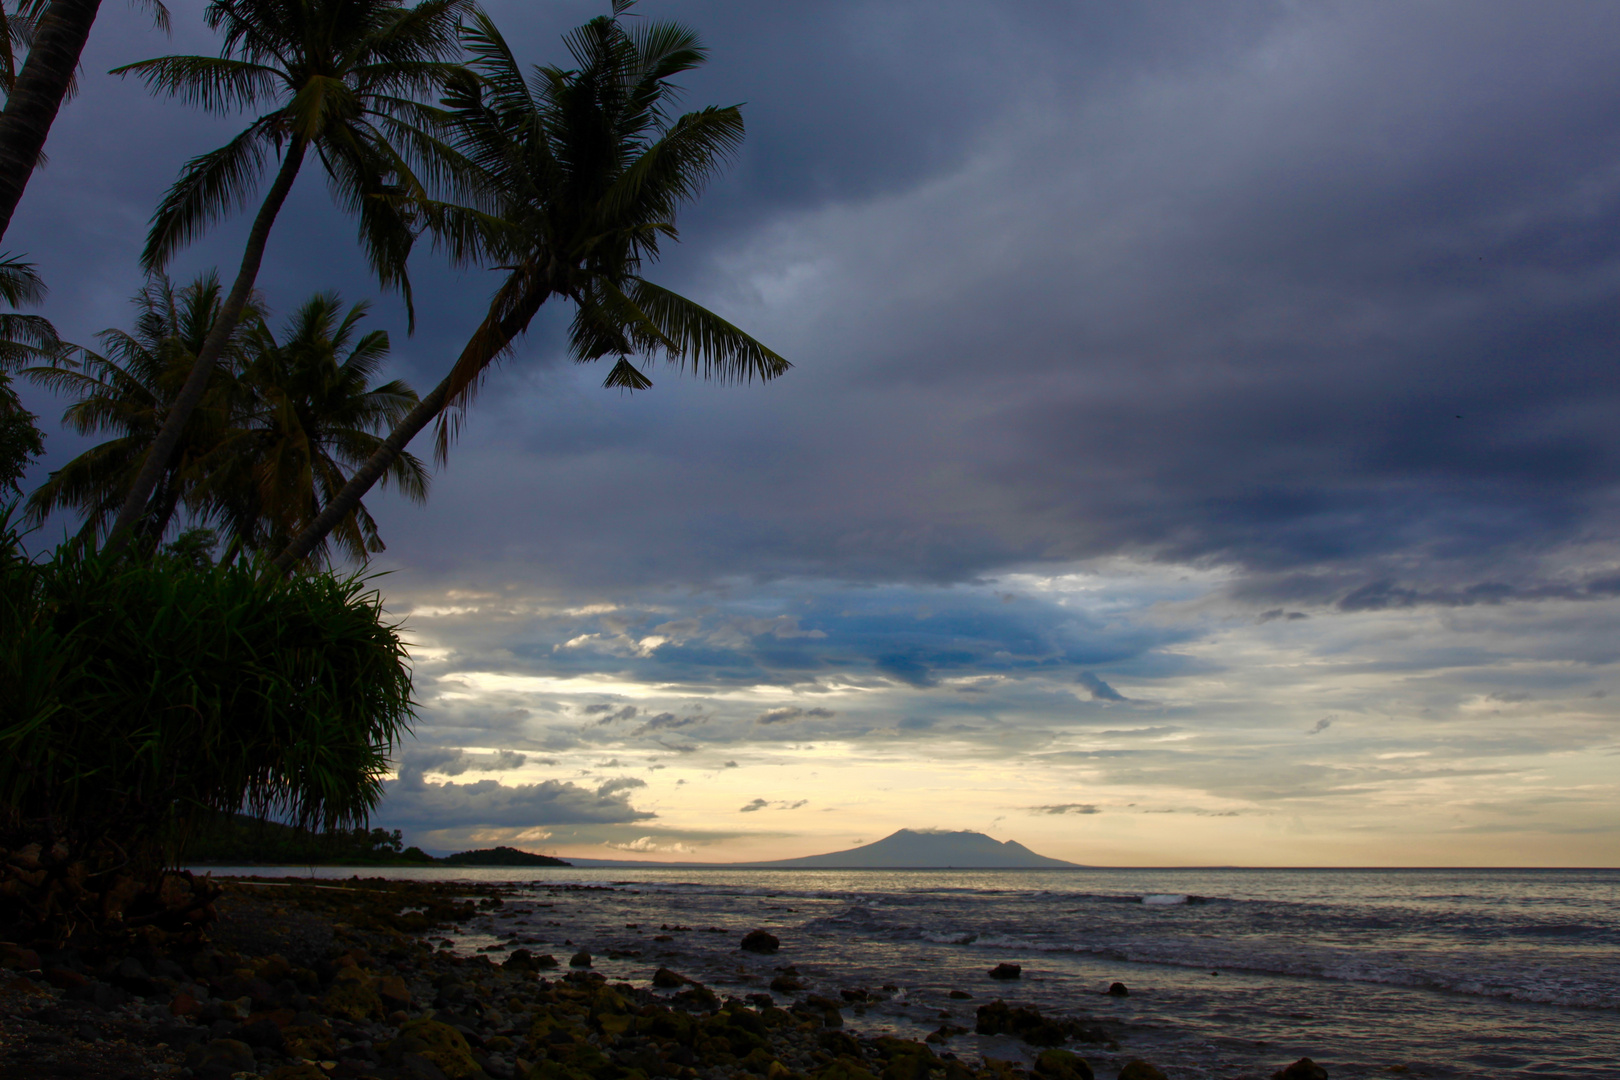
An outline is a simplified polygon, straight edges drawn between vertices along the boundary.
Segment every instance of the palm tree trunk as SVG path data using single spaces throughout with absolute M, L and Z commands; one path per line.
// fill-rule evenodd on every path
M 185 425 L 206 392 L 212 372 L 236 328 L 253 288 L 271 229 L 296 177 L 305 153 L 306 142 L 295 138 L 289 145 L 283 162 L 250 230 L 238 275 L 201 347 L 188 378 L 173 403 L 135 481 L 125 499 L 107 543 L 108 551 L 117 551 L 142 511 L 151 493 L 181 441 Z
M 0 238 L 5 233 L 39 158 L 48 134 L 71 81 L 92 26 L 96 18 L 101 0 L 54 0 L 41 17 L 33 44 L 0 117 Z
M 399 423 L 382 444 L 320 512 L 272 562 L 273 570 L 285 574 L 306 558 L 344 518 L 355 510 L 364 496 L 384 474 L 414 437 L 442 412 L 447 403 L 458 360 L 451 372 Z M 503 319 L 491 326 L 488 316 L 463 349 L 462 360 L 475 353 L 485 365 L 502 353 L 525 329 L 550 293 L 541 292 L 525 298 Z

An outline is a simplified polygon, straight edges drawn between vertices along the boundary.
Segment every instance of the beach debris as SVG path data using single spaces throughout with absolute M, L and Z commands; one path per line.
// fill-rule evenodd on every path
M 1121 982 L 1112 982 L 1106 992 L 1107 995 L 1113 997 L 1129 997 L 1129 989 Z
M 1317 1064 L 1311 1058 L 1305 1057 L 1277 1071 L 1273 1076 L 1273 1080 L 1328 1080 L 1329 1074 L 1323 1067 Z
M 769 954 L 777 952 L 780 946 L 780 940 L 774 935 L 759 928 L 748 933 L 742 938 L 739 948 L 743 950 L 760 954 Z
M 1021 978 L 1021 965 L 1003 962 L 998 964 L 988 972 L 990 978 L 1001 980 L 1013 980 Z
M 1168 1080 L 1166 1074 L 1155 1066 L 1139 1059 L 1131 1059 L 1120 1069 L 1119 1080 Z

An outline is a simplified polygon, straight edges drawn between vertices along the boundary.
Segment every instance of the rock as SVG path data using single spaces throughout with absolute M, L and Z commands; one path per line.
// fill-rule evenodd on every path
M 395 975 L 377 977 L 374 988 L 386 1011 L 409 1010 L 411 999 L 409 988 L 402 977 Z
M 247 1044 L 231 1039 L 216 1039 L 206 1044 L 192 1047 L 186 1054 L 186 1062 L 194 1076 L 202 1080 L 225 1079 L 238 1072 L 252 1072 L 256 1070 L 256 1061 L 252 1050 Z
M 570 967 L 579 968 L 588 968 L 592 966 L 592 959 L 591 955 L 587 950 L 581 949 L 572 956 L 569 962 Z
M 318 1065 L 307 1063 L 297 1063 L 278 1066 L 266 1075 L 266 1080 L 327 1080 L 327 1074 L 320 1069 Z
M 201 1005 L 191 993 L 179 992 L 170 1002 L 170 1013 L 177 1017 L 195 1016 L 201 1011 Z
M 314 1060 L 330 1060 L 336 1055 L 335 1039 L 329 1027 L 312 1015 L 298 1017 L 298 1021 L 315 1021 L 309 1023 L 297 1022 L 282 1029 L 285 1053 L 290 1057 Z
M 326 1013 L 354 1023 L 363 1023 L 373 1018 L 380 1018 L 385 1012 L 382 1001 L 374 987 L 374 980 L 368 975 L 353 966 L 339 970 L 332 986 L 321 999 L 321 1008 Z
M 1131 1059 L 1120 1069 L 1119 1080 L 1168 1080 L 1166 1074 L 1154 1066 L 1139 1059 Z
M 231 1034 L 233 1038 L 256 1049 L 270 1050 L 278 1054 L 284 1052 L 285 1045 L 282 1030 L 272 1019 L 265 1018 L 238 1026 Z
M 689 980 L 665 967 L 660 967 L 655 972 L 651 980 L 654 987 L 666 989 L 677 988 L 686 984 Z
M 803 990 L 803 985 L 796 979 L 787 975 L 779 975 L 770 982 L 769 988 L 772 992 L 784 994 L 795 994 Z
M 974 997 L 971 993 L 960 990 L 951 990 L 948 995 L 949 998 L 955 1000 L 970 1000 Z
M 407 1059 L 413 1056 L 422 1058 L 450 1080 L 467 1080 L 480 1074 L 482 1069 L 472 1055 L 471 1049 L 464 1035 L 454 1027 L 436 1020 L 424 1018 L 408 1022 L 401 1026 L 397 1042 L 402 1044 L 401 1065 L 411 1076 L 421 1075 L 420 1071 L 410 1073 L 411 1066 Z
M 1022 1006 L 1010 1007 L 1000 1000 L 978 1007 L 976 1014 L 976 1032 L 980 1034 L 1009 1034 L 1035 1046 L 1057 1046 L 1066 1040 L 1067 1032 L 1063 1023 L 1043 1016 L 1036 1008 Z
M 1113 982 L 1106 992 L 1108 996 L 1117 997 L 1125 997 L 1129 996 L 1129 990 L 1122 982 Z
M 1021 978 L 1021 965 L 1008 963 L 1000 963 L 988 972 L 990 978 L 1001 980 L 1013 980 Z
M 1302 1058 L 1297 1061 L 1276 1072 L 1273 1076 L 1273 1080 L 1328 1080 L 1328 1072 L 1309 1058 Z
M 43 973 L 47 982 L 59 989 L 65 990 L 86 985 L 91 981 L 88 977 L 78 972 L 60 967 L 51 967 L 44 969 Z
M 23 971 L 38 970 L 41 965 L 39 954 L 33 950 L 11 943 L 0 943 L 0 968 Z
M 1034 1070 L 1037 1075 L 1052 1080 L 1094 1080 L 1094 1073 L 1086 1060 L 1069 1051 L 1055 1048 L 1042 1051 L 1035 1062 Z
M 762 954 L 771 954 L 777 952 L 781 944 L 777 937 L 763 930 L 756 929 L 744 936 L 739 946 L 741 950 Z

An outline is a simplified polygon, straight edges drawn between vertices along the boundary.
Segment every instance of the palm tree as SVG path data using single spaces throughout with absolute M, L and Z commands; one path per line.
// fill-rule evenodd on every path
M 417 170 L 433 171 L 437 143 L 416 121 L 423 108 L 419 100 L 459 70 L 447 61 L 457 50 L 457 27 L 473 0 L 424 0 L 409 8 L 397 0 L 211 0 L 205 18 L 224 38 L 221 57 L 168 56 L 115 69 L 141 76 L 150 88 L 217 113 L 271 106 L 226 145 L 190 160 L 154 215 L 142 261 L 149 271 L 160 271 L 171 255 L 252 194 L 273 152 L 281 162 L 250 229 L 239 270 L 218 319 L 121 509 L 109 543 L 112 547 L 139 516 L 180 439 L 189 414 L 206 393 L 209 377 L 247 305 L 271 228 L 308 152 L 315 151 L 328 175 L 336 198 L 359 219 L 360 241 L 380 282 L 410 294 L 404 267 L 414 236 L 407 202 L 382 196 L 422 191 Z
M 337 293 L 318 293 L 299 308 L 288 323 L 280 343 L 262 321 L 251 329 L 247 341 L 248 360 L 241 379 L 253 399 L 252 415 L 222 442 L 198 494 L 217 510 L 236 549 L 280 551 L 346 483 L 347 472 L 374 454 L 381 442 L 380 432 L 398 422 L 419 402 L 416 393 L 401 380 L 370 386 L 389 351 L 389 334 L 381 329 L 358 335 L 358 327 L 370 306 L 362 301 L 344 312 Z M 359 562 L 385 547 L 365 506 L 359 504 L 332 532 L 338 546 Z M 408 453 L 395 460 L 387 476 L 413 501 L 426 501 L 428 470 Z
M 61 355 L 65 348 L 51 323 L 41 316 L 4 311 L 0 316 L 0 490 L 20 494 L 19 482 L 32 460 L 43 454 L 43 441 L 32 414 L 25 408 L 10 384 L 10 374 L 28 361 L 49 360 Z M 46 290 L 33 265 L 11 256 L 0 256 L 0 298 L 13 307 L 38 303 L 43 299 Z
M 28 369 L 25 373 L 38 382 L 77 399 L 65 412 L 62 423 L 81 434 L 112 432 L 116 436 L 84 452 L 53 473 L 28 499 L 28 515 L 36 522 L 57 509 L 75 507 L 85 515 L 80 538 L 94 538 L 107 527 L 168 416 L 221 307 L 221 285 L 211 271 L 178 290 L 166 277 L 154 277 L 133 299 L 137 312 L 133 331 L 110 329 L 99 335 L 104 355 L 83 349 L 78 357 Z M 144 548 L 156 547 L 182 501 L 194 493 L 204 463 L 231 427 L 233 413 L 241 413 L 244 393 L 239 380 L 250 325 L 243 325 L 227 341 L 225 379 L 216 379 L 203 406 L 188 419 L 178 453 L 172 454 L 134 529 Z M 250 300 L 249 313 L 257 318 L 258 305 Z
M 500 265 L 509 272 L 449 374 L 393 432 L 342 491 L 275 561 L 284 571 L 303 559 L 427 423 L 439 420 L 437 454 L 442 461 L 463 414 L 489 368 L 511 349 L 545 301 L 556 296 L 574 302 L 570 350 L 582 362 L 617 356 L 604 385 L 636 390 L 652 383 L 627 357 L 661 352 L 677 366 L 723 381 L 777 378 L 789 368 L 788 362 L 716 315 L 638 275 L 643 263 L 657 260 L 661 238 L 676 239 L 675 214 L 730 157 L 743 140 L 743 122 L 737 107 L 708 108 L 670 119 L 668 108 L 677 92 L 669 80 L 700 65 L 707 55 L 693 32 L 677 24 L 656 21 L 627 30 L 620 21 L 634 0 L 614 0 L 612 16 L 598 17 L 564 37 L 577 68 L 539 67 L 527 78 L 497 29 L 483 12 L 474 12 L 461 34 L 470 58 L 468 76 L 450 85 L 441 117 L 458 154 L 456 174 L 468 204 L 423 203 L 422 212 L 454 260 Z
M 15 12 L 7 17 L 0 8 L 0 83 L 8 97 L 0 119 L 0 236 L 4 235 L 30 177 L 43 158 L 43 146 L 62 102 L 71 94 L 81 55 L 102 0 L 18 0 Z M 159 27 L 168 30 L 169 12 L 159 0 L 144 0 Z M 27 44 L 28 52 L 20 74 L 16 73 L 13 47 Z

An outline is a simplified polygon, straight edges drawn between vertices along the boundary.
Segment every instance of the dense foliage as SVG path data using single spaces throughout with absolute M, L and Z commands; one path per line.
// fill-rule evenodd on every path
M 434 859 L 416 847 L 405 848 L 401 831 L 358 827 L 315 832 L 241 814 L 216 817 L 191 836 L 186 850 L 188 864 L 361 865 L 433 864 Z
M 215 814 L 246 809 L 303 825 L 335 828 L 361 823 L 379 799 L 390 753 L 411 719 L 411 683 L 402 642 L 362 579 L 324 574 L 284 578 L 247 563 L 214 566 L 205 560 L 162 557 L 143 563 L 121 561 L 68 544 L 38 563 L 24 558 L 12 533 L 0 538 L 0 715 L 0 811 L 7 829 L 61 835 L 81 844 L 108 835 L 138 859 L 174 858 L 191 827 Z

